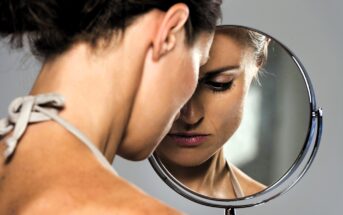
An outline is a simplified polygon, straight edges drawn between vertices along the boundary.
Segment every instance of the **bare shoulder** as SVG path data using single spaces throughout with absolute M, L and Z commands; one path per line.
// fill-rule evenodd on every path
M 121 209 L 126 213 L 122 214 L 151 214 L 174 215 L 179 215 L 183 213 L 181 213 L 158 200 L 148 195 L 141 190 L 135 186 L 120 178 L 121 187 L 123 189 L 121 193 L 123 194 L 118 203 L 118 205 L 122 205 Z
M 234 165 L 231 165 L 231 167 L 235 174 L 246 196 L 247 195 L 251 195 L 261 191 L 265 189 L 266 187 L 265 185 L 252 178 L 245 173 Z
M 94 215 L 101 214 L 105 215 L 120 214 L 130 215 L 141 214 L 157 214 L 176 215 L 181 213 L 157 200 L 149 196 L 134 186 L 119 177 L 107 181 L 110 183 L 102 184 L 87 184 L 87 186 L 75 186 L 75 188 L 65 187 L 54 187 L 47 190 L 37 198 L 30 202 L 19 214 L 23 215 L 36 214 L 69 214 Z

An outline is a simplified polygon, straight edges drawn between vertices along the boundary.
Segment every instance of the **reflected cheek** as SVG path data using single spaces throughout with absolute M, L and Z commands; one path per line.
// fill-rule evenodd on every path
M 242 112 L 241 108 L 238 108 L 238 107 L 231 111 L 231 112 L 228 117 L 225 118 L 225 121 L 223 121 L 222 127 L 221 131 L 223 135 L 221 136 L 224 138 L 224 142 L 226 142 L 235 132 L 238 128 L 240 124 L 242 116 Z
M 220 105 L 219 106 L 217 102 L 217 106 L 212 108 L 211 115 L 211 121 L 210 119 L 214 132 L 215 140 L 215 144 L 217 147 L 221 147 L 234 133 L 236 131 L 240 124 L 242 116 L 242 107 L 239 101 L 235 104 L 229 103 L 222 104 Z M 215 101 L 214 104 L 216 104 Z

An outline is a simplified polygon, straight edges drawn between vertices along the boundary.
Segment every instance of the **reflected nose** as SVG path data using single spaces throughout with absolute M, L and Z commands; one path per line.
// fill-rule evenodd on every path
M 188 126 L 193 127 L 197 126 L 201 123 L 204 118 L 204 113 L 203 109 L 202 104 L 194 99 L 191 99 L 191 100 L 187 102 L 185 106 L 183 106 L 180 112 L 180 116 L 179 120 Z

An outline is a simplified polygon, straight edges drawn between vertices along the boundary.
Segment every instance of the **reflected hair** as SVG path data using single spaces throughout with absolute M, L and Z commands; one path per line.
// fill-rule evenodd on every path
M 222 0 L 74 0 L 70 1 L 64 0 L 0 0 L 0 37 L 10 37 L 10 42 L 14 48 L 22 48 L 23 42 L 27 40 L 34 55 L 41 57 L 46 59 L 60 54 L 66 51 L 76 42 L 83 41 L 95 46 L 99 38 L 106 39 L 110 39 L 113 34 L 124 30 L 134 22 L 136 18 L 154 9 L 166 11 L 175 4 L 179 3 L 183 3 L 187 5 L 190 12 L 190 16 L 185 26 L 187 43 L 192 44 L 200 32 L 213 32 L 218 20 L 221 16 L 220 6 Z
M 226 27 L 228 26 L 218 26 L 216 32 L 218 33 L 222 33 L 228 35 L 233 38 L 245 47 L 251 48 L 253 50 L 254 58 L 256 62 L 256 64 L 259 68 L 263 67 L 267 60 L 268 52 L 268 47 L 270 40 L 270 38 L 256 31 L 252 30 L 248 28 L 236 26 Z

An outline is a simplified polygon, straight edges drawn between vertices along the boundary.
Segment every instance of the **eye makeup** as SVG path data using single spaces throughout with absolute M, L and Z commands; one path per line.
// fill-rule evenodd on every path
M 231 89 L 233 85 L 235 78 L 236 77 L 238 72 L 239 66 L 227 66 L 229 67 L 225 67 L 209 71 L 204 75 L 204 77 L 199 80 L 199 85 L 201 84 L 209 89 L 214 92 L 223 92 Z
M 234 81 L 232 77 L 229 77 L 230 79 L 226 81 L 217 81 L 213 79 L 208 79 L 210 80 L 205 79 L 201 82 L 202 84 L 214 92 L 222 92 L 231 89 L 232 86 Z

